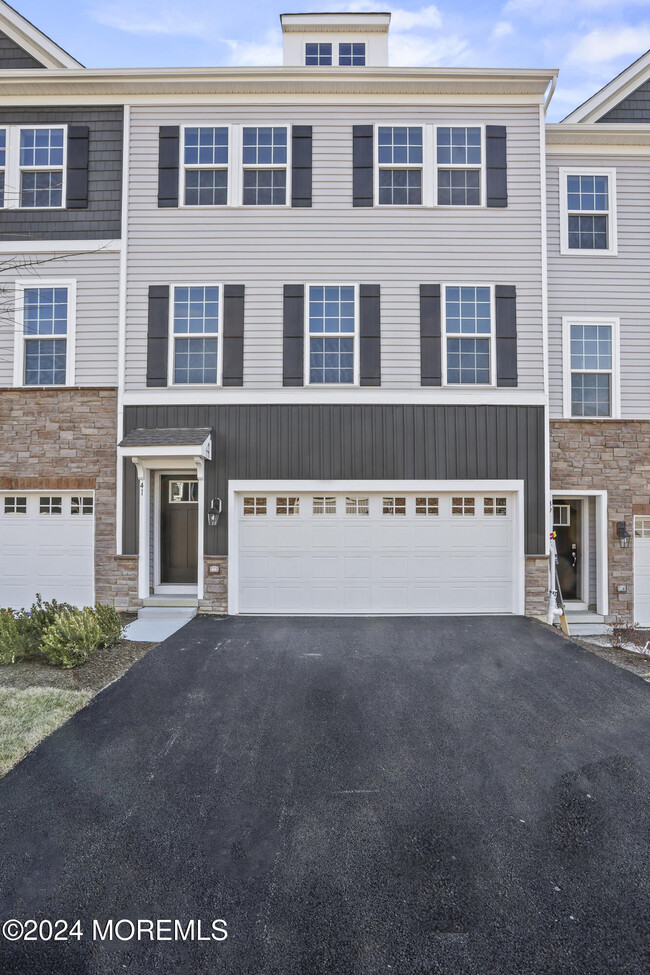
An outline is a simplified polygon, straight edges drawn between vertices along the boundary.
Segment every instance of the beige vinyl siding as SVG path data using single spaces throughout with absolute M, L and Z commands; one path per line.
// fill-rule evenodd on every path
M 22 256 L 2 261 L 4 268 L 11 261 L 14 265 L 19 263 L 27 266 L 10 268 L 0 274 L 0 387 L 13 386 L 15 314 L 15 282 L 19 280 L 38 286 L 40 280 L 48 281 L 59 279 L 63 282 L 76 281 L 77 298 L 76 311 L 76 345 L 75 386 L 117 386 L 118 360 L 119 254 L 114 252 L 81 254 L 68 254 L 52 260 L 52 254 Z
M 543 390 L 539 120 L 538 106 L 425 107 L 412 104 L 376 107 L 343 105 L 263 109 L 252 107 L 133 107 L 131 119 L 127 365 L 126 390 L 141 391 L 146 383 L 147 288 L 152 283 L 227 282 L 246 285 L 244 389 L 282 388 L 282 289 L 284 283 L 364 283 L 381 285 L 382 343 L 382 389 L 420 389 L 419 316 L 419 287 L 421 283 L 515 284 L 518 291 L 519 389 L 538 392 Z M 508 209 L 352 208 L 352 125 L 375 123 L 392 124 L 506 124 L 508 131 L 508 203 Z M 158 126 L 180 124 L 215 125 L 229 123 L 313 125 L 313 205 L 311 209 L 237 207 L 158 209 L 157 204 Z
M 620 317 L 620 366 L 621 414 L 623 418 L 650 418 L 650 224 L 650 167 L 647 155 L 555 154 L 550 151 L 548 159 L 549 348 L 550 416 L 563 416 L 562 390 L 563 376 L 562 349 L 562 316 L 584 316 Z M 560 255 L 559 168 L 616 169 L 618 255 Z

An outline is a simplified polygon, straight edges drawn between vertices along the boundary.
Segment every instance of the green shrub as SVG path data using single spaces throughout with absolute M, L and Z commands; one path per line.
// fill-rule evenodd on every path
M 101 633 L 101 645 L 105 647 L 113 647 L 122 640 L 123 634 L 123 626 L 119 614 L 113 607 L 103 604 L 96 604 L 95 608 L 95 612 Z
M 50 664 L 68 669 L 85 662 L 102 642 L 102 634 L 96 613 L 91 607 L 80 609 L 67 609 L 59 612 L 45 632 L 42 639 L 42 650 Z
M 36 593 L 36 602 L 32 604 L 29 614 L 37 646 L 40 646 L 44 633 L 52 624 L 59 613 L 63 611 L 70 611 L 75 610 L 73 606 L 67 603 L 60 603 L 55 600 L 48 601 L 44 601 L 40 593 Z
M 40 655 L 40 639 L 33 626 L 30 616 L 22 611 L 17 613 L 7 609 L 0 609 L 0 665 L 6 665 Z

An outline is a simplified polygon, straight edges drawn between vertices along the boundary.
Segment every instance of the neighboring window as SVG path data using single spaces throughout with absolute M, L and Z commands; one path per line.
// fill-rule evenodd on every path
M 613 249 L 612 206 L 612 188 L 613 180 L 608 173 L 592 174 L 564 173 L 566 196 L 566 249 L 571 250 L 599 251 L 611 253 Z
M 76 496 L 71 497 L 71 515 L 92 515 L 94 506 L 92 496 L 86 496 L 82 497 Z
M 5 184 L 6 162 L 6 145 L 7 129 L 0 129 L 0 207 L 4 207 Z
M 480 127 L 447 127 L 439 126 L 436 131 L 437 135 L 436 155 L 438 204 L 456 206 L 481 206 L 481 182 L 483 162 Z
M 22 310 L 24 349 L 24 384 L 37 386 L 62 385 L 66 383 L 67 338 L 68 330 L 68 287 L 26 287 L 23 292 L 23 306 Z
M 26 497 L 22 496 L 9 496 L 4 498 L 4 514 L 26 514 Z
M 553 527 L 568 527 L 570 524 L 570 505 L 564 504 L 553 505 Z
M 650 538 L 650 517 L 635 516 L 634 523 L 634 531 L 635 537 L 644 538 Z
M 287 205 L 287 180 L 288 146 L 287 128 L 283 126 L 276 127 L 244 127 L 242 155 L 243 163 L 243 205 Z
M 327 43 L 321 42 L 316 43 L 311 42 L 306 44 L 305 53 L 305 64 L 308 66 L 319 66 L 332 65 L 332 44 L 328 42 Z
M 313 497 L 313 515 L 332 514 L 336 514 L 336 497 Z
M 217 384 L 219 371 L 218 355 L 219 335 L 219 313 L 220 295 L 218 286 L 195 286 L 183 287 L 175 286 L 173 306 L 173 384 Z
M 299 497 L 278 497 L 276 500 L 276 515 L 295 515 L 299 514 Z
M 48 496 L 46 497 L 40 497 L 39 510 L 40 514 L 62 514 L 62 498 L 59 496 Z
M 346 514 L 357 515 L 369 515 L 369 497 L 346 497 Z
M 339 43 L 339 66 L 364 66 L 366 62 L 366 46 L 364 42 L 350 43 Z
M 490 348 L 491 340 L 491 287 L 448 286 L 445 291 L 446 367 L 446 380 L 448 384 L 490 384 L 491 378 Z
M 378 201 L 380 205 L 418 205 L 422 203 L 423 139 L 421 127 L 393 127 L 379 126 L 377 136 L 378 186 Z
M 203 205 L 211 206 L 226 205 L 228 201 L 228 166 L 229 140 L 227 127 L 186 127 L 184 132 L 185 204 L 190 206 Z
M 438 497 L 416 497 L 415 502 L 415 509 L 416 515 L 439 515 L 439 501 Z
M 452 497 L 452 515 L 475 515 L 475 497 Z
M 267 515 L 267 497 L 244 497 L 243 502 L 243 515 Z
M 571 417 L 612 417 L 613 357 L 613 326 L 609 324 L 584 324 L 570 323 L 570 365 Z
M 194 480 L 175 480 L 169 482 L 169 503 L 193 503 L 198 502 L 198 482 Z
M 20 206 L 26 208 L 55 208 L 63 206 L 64 152 L 64 128 L 21 128 L 20 133 L 19 164 L 20 170 Z
M 502 497 L 484 497 L 484 515 L 492 515 L 507 516 L 507 499 Z
M 350 384 L 354 382 L 355 362 L 355 286 L 313 286 L 309 286 L 308 322 L 309 381 L 313 384 Z
M 406 497 L 383 497 L 383 515 L 406 515 Z

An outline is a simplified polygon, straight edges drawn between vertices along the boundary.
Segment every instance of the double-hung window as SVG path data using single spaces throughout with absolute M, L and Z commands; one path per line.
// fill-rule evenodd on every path
M 310 384 L 353 384 L 357 382 L 357 345 L 356 285 L 310 285 L 308 289 L 306 358 Z
M 366 46 L 364 42 L 343 42 L 339 44 L 339 66 L 365 66 L 366 60 Z
M 306 66 L 327 66 L 332 65 L 332 44 L 329 42 L 308 42 L 305 47 L 305 62 Z
M 482 130 L 480 126 L 436 126 L 436 135 L 437 203 L 443 206 L 481 206 L 483 197 L 482 187 L 484 167 L 483 162 Z
M 203 286 L 174 286 L 172 308 L 172 332 L 173 354 L 170 358 L 171 384 L 177 385 L 188 384 L 219 384 L 221 380 L 221 304 L 220 285 Z
M 564 254 L 581 252 L 605 254 L 615 254 L 617 250 L 616 236 L 615 181 L 614 170 L 582 171 L 560 169 L 561 191 L 561 250 Z
M 491 286 L 446 286 L 444 298 L 446 384 L 488 385 L 493 383 L 493 356 L 492 352 L 493 320 Z
M 261 127 L 243 126 L 242 138 L 243 188 L 242 201 L 245 206 L 264 205 L 286 206 L 288 197 L 287 177 L 289 158 L 288 131 L 286 126 L 267 126 Z
M 564 334 L 564 361 L 565 415 L 571 417 L 615 417 L 619 415 L 618 398 L 618 320 L 570 319 L 563 320 Z
M 74 311 L 75 291 L 74 282 L 41 282 L 37 285 L 18 282 L 16 286 L 16 334 L 14 380 L 15 386 L 50 386 L 69 385 L 74 382 Z
M 228 200 L 229 131 L 227 126 L 211 127 L 195 127 L 189 126 L 184 128 L 184 160 L 185 184 L 184 203 L 188 206 L 213 206 L 226 205 Z
M 422 201 L 423 163 L 423 131 L 421 126 L 377 126 L 378 200 L 379 205 L 420 205 Z
M 61 208 L 63 204 L 65 133 L 63 127 L 49 128 L 40 127 L 20 128 L 19 162 L 20 174 L 20 208 Z

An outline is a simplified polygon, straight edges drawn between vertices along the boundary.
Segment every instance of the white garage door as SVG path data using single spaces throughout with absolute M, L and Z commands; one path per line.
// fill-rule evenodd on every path
M 18 492 L 0 494 L 0 606 L 16 608 L 29 607 L 39 592 L 47 601 L 53 598 L 79 606 L 92 605 L 94 600 L 93 542 L 94 538 L 94 500 L 91 493 L 48 492 L 23 494 Z
M 295 494 L 245 493 L 236 495 L 237 516 L 237 611 L 241 613 L 387 614 L 410 613 L 506 613 L 516 611 L 515 503 L 513 494 L 463 494 L 303 493 L 298 490 Z
M 644 516 L 635 516 L 634 547 L 634 622 L 640 626 L 650 627 L 650 517 Z

